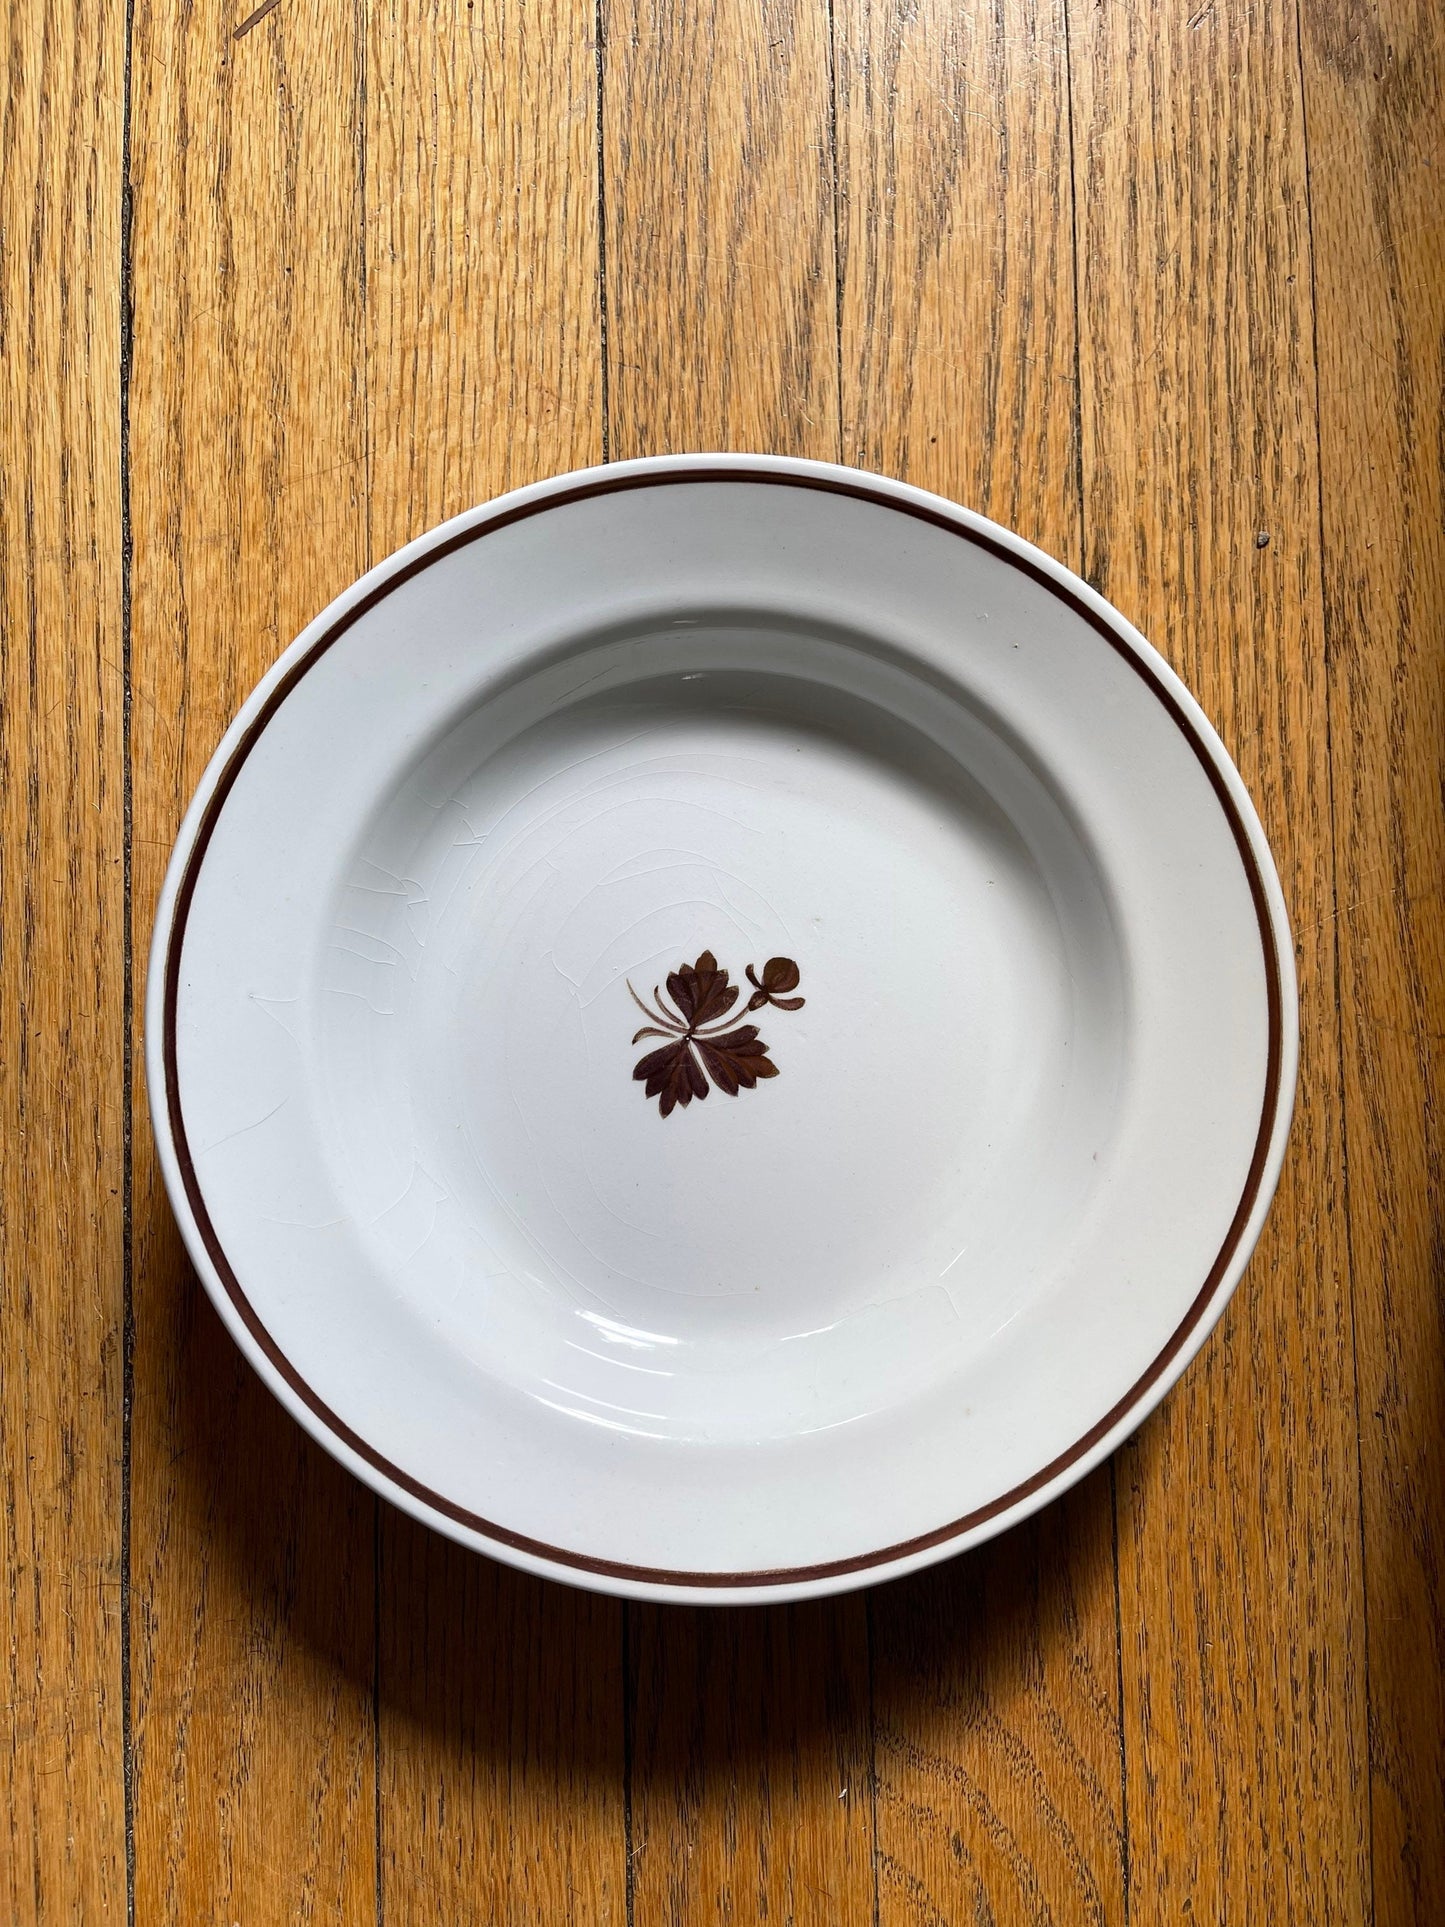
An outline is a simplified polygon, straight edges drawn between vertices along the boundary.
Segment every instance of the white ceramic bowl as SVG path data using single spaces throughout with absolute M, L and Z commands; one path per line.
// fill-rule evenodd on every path
M 819 1594 L 917 1568 L 992 1534 L 1058 1495 L 1140 1423 L 1205 1339 L 1249 1257 L 1279 1173 L 1295 1080 L 1298 1014 L 1286 915 L 1265 839 L 1238 774 L 1188 692 L 1137 632 L 1082 581 L 1015 536 L 934 496 L 846 469 L 759 456 L 661 458 L 561 477 L 457 518 L 370 572 L 304 631 L 248 701 L 217 751 L 182 827 L 159 907 L 148 994 L 146 1063 L 164 1174 L 195 1265 L 239 1345 L 297 1420 L 394 1503 L 467 1543 L 532 1571 L 635 1596 L 735 1601 Z

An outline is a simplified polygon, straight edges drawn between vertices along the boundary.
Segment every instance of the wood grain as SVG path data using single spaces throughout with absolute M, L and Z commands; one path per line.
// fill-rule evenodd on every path
M 1027 2 L 1005 6 L 839 7 L 839 121 L 845 458 L 941 491 L 1010 524 L 1077 568 L 1080 556 L 1072 205 L 1058 184 L 1069 179 L 1068 75 L 1062 6 Z M 1106 1469 L 1041 1519 L 941 1570 L 881 1591 L 872 1601 L 880 1920 L 1120 1921 L 1124 1878 L 1116 1603 L 1110 1474 Z
M 881 1921 L 901 1923 L 970 1921 L 1103 1923 L 1123 1920 L 1124 1861 L 1121 1804 L 1121 1747 L 1110 1477 L 1104 1468 L 1073 1496 L 991 1545 L 884 1591 L 872 1602 L 875 1647 L 874 1746 L 878 1787 L 877 1846 Z
M 377 560 L 423 529 L 501 490 L 600 459 L 603 445 L 596 160 L 597 88 L 593 6 L 562 0 L 517 9 L 500 0 L 406 0 L 368 17 L 365 91 L 367 416 L 370 557 Z M 621 1607 L 528 1579 L 457 1548 L 383 1507 L 379 1567 L 380 1908 L 387 1923 L 621 1922 L 626 1897 Z
M 364 566 L 366 552 L 360 250 L 360 49 L 351 15 L 307 0 L 288 0 L 238 40 L 243 10 L 211 0 L 181 10 L 162 1 L 137 7 L 132 65 L 134 352 L 130 413 L 134 636 L 134 945 L 143 958 L 160 873 L 183 806 L 233 710 L 304 621 Z M 185 1265 L 159 1184 L 140 1087 L 135 1094 L 133 1529 L 135 1915 L 143 1923 L 358 1921 L 375 1911 L 374 1501 L 299 1433 L 242 1361 Z
M 620 1927 L 626 1918 L 620 1609 L 615 1602 L 523 1576 L 443 1540 L 398 1514 L 384 1513 L 380 1671 L 382 1702 L 382 1857 L 378 1906 L 386 1923 L 444 1923 L 446 1927 L 543 1927 L 576 1920 Z
M 932 488 L 1015 528 L 1075 568 L 1081 554 L 1066 39 L 1062 0 L 876 5 L 870 0 L 838 0 L 837 21 L 841 315 L 845 460 Z
M 836 460 L 839 434 L 830 34 L 826 0 L 707 0 L 683 9 L 664 0 L 604 0 L 603 152 L 610 394 L 609 447 L 613 458 L 687 450 L 754 449 Z
M 525 7 L 489 0 L 399 0 L 368 15 L 365 117 L 369 527 L 375 561 L 440 520 L 512 486 L 601 460 L 603 433 L 598 255 L 597 84 L 593 8 L 586 0 L 534 0 Z
M 1185 674 L 1242 769 L 1272 840 L 1294 924 L 1302 1003 L 1302 1065 L 1290 1156 L 1266 1234 L 1220 1330 L 1184 1381 L 1121 1459 L 1119 1517 L 1131 1906 L 1139 1919 L 1359 1922 L 1369 1911 L 1356 1424 L 1338 1079 L 1334 912 L 1304 135 L 1294 7 L 1176 7 L 1156 13 L 1070 4 L 1079 245 L 1084 497 L 1088 573 Z
M 126 1902 L 121 1674 L 124 958 L 120 309 L 123 12 L 108 2 L 89 9 L 22 0 L 7 11 L 0 110 L 0 930 L 0 1917 L 9 1922 L 120 1921 Z
M 630 1607 L 633 1794 L 630 1852 L 636 1920 L 673 1923 L 780 1919 L 804 1927 L 860 1927 L 876 1918 L 864 1600 L 751 1609 Z
M 1328 645 L 1341 1002 L 1364 1523 L 1375 1917 L 1381 1927 L 1445 1920 L 1445 1609 L 1439 1530 L 1445 1514 L 1445 1351 L 1440 1334 L 1445 1272 L 1445 923 L 1440 910 L 1445 867 L 1445 156 L 1439 131 L 1445 104 L 1445 27 L 1438 8 L 1398 2 L 1365 9 L 1313 5 L 1303 13 L 1319 370 L 1325 618 Z

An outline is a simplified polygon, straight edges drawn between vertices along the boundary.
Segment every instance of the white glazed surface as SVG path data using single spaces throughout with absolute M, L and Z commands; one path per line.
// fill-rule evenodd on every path
M 559 480 L 459 519 L 376 570 L 303 634 L 228 733 L 183 828 L 159 913 L 148 1004 L 148 1063 L 164 1171 L 194 1258 L 234 1333 L 281 1398 L 336 1454 L 417 1516 L 530 1569 L 642 1596 L 735 1599 L 826 1591 L 940 1558 L 1045 1502 L 1139 1422 L 1204 1338 L 1245 1263 L 1278 1173 L 1294 1079 L 1295 1013 L 1287 924 L 1264 840 L 1239 780 L 1194 704 L 1147 645 L 1089 589 L 1012 536 L 921 493 L 842 470 L 759 457 L 662 459 Z M 633 1076 L 642 998 L 708 950 L 743 993 L 729 1017 L 758 1025 L 778 1075 L 663 1115 Z M 745 966 L 794 959 L 803 1008 L 747 1013 Z M 185 877 L 190 889 L 175 971 L 174 1084 L 163 1047 L 166 963 Z M 1274 1088 L 1268 1088 L 1270 949 L 1278 971 Z

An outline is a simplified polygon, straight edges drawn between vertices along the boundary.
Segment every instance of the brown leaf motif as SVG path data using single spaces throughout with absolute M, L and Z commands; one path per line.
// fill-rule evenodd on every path
M 655 986 L 651 1005 L 628 983 L 629 993 L 650 1022 L 634 1034 L 634 1045 L 645 1038 L 664 1038 L 662 1046 L 647 1053 L 635 1066 L 633 1079 L 644 1082 L 646 1097 L 657 1098 L 663 1118 L 675 1108 L 706 1098 L 712 1085 L 733 1096 L 779 1074 L 756 1025 L 744 1023 L 728 1029 L 729 1016 L 741 993 L 710 951 L 704 951 L 692 965 L 683 964 L 666 978 L 666 996 Z M 805 999 L 788 995 L 800 982 L 799 966 L 790 958 L 774 957 L 763 966 L 760 977 L 750 963 L 745 973 L 754 990 L 747 1006 L 748 1014 L 767 1005 L 790 1011 L 803 1007 Z
M 667 978 L 668 993 L 685 1022 L 694 1028 L 708 1024 L 725 1014 L 737 1000 L 739 989 L 730 985 L 728 971 L 719 969 L 712 952 L 704 952 L 693 966 L 685 965 Z

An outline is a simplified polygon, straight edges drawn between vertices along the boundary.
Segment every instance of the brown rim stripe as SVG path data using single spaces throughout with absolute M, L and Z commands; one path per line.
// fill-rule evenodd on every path
M 168 1121 L 186 1194 L 202 1242 L 233 1305 L 264 1355 L 325 1429 L 386 1479 L 434 1511 L 495 1542 L 572 1569 L 644 1583 L 712 1589 L 781 1585 L 832 1577 L 884 1565 L 961 1536 L 1040 1491 L 1085 1455 L 1135 1406 L 1172 1363 L 1202 1318 L 1238 1250 L 1261 1187 L 1279 1104 L 1283 1031 L 1283 997 L 1278 953 L 1266 888 L 1248 833 L 1221 770 L 1173 694 L 1105 618 L 1034 562 L 947 514 L 856 483 L 780 472 L 703 468 L 597 480 L 503 511 L 481 525 L 459 532 L 380 583 L 325 631 L 277 684 L 227 761 L 204 812 L 177 892 L 166 948 L 163 1011 L 163 1057 Z M 630 1565 L 552 1546 L 487 1520 L 433 1491 L 385 1458 L 320 1399 L 278 1347 L 251 1304 L 216 1235 L 197 1177 L 181 1110 L 177 1072 L 177 1015 L 181 952 L 199 870 L 221 811 L 253 746 L 300 678 L 358 621 L 404 583 L 436 562 L 502 528 L 547 511 L 604 494 L 700 482 L 794 487 L 851 497 L 925 522 L 983 548 L 1038 583 L 1089 624 L 1141 677 L 1179 727 L 1209 778 L 1234 837 L 1249 883 L 1264 952 L 1268 1014 L 1267 1067 L 1261 1121 L 1243 1192 L 1220 1251 L 1179 1326 L 1145 1372 L 1084 1436 L 1028 1479 L 975 1511 L 925 1534 L 870 1552 L 811 1566 L 736 1573 L 675 1571 Z

